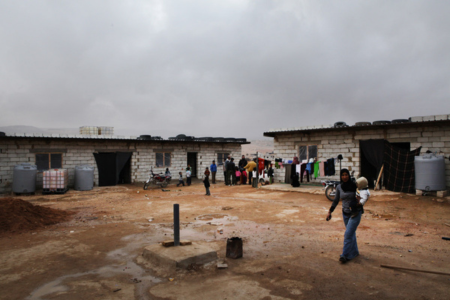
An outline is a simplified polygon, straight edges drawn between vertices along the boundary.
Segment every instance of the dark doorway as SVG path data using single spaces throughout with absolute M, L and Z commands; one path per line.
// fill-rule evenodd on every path
M 368 181 L 369 188 L 373 189 L 378 176 L 376 167 L 369 163 L 367 159 L 364 155 L 363 151 L 362 150 L 360 154 L 361 156 L 360 162 L 361 172 L 361 176 L 365 177 Z
M 193 152 L 188 152 L 187 155 L 187 164 L 191 166 L 191 177 L 197 177 L 197 153 Z
M 94 153 L 94 155 L 97 165 L 99 177 L 99 186 L 113 186 L 119 183 L 131 183 L 131 152 L 121 152 L 115 153 Z
M 361 176 L 365 177 L 368 181 L 369 188 L 374 188 L 375 184 L 380 172 L 383 163 L 384 147 L 385 139 L 374 139 L 372 140 L 360 140 L 360 166 Z
M 392 143 L 390 144 L 396 147 L 404 150 L 411 151 L 411 147 L 409 142 L 405 142 L 401 143 Z
M 360 140 L 360 169 L 361 173 L 360 175 L 364 177 L 368 180 L 369 188 L 374 188 L 376 182 L 380 173 L 383 163 L 384 149 L 384 145 L 386 141 L 382 139 L 376 139 L 372 140 Z M 398 148 L 410 151 L 410 142 L 403 142 L 401 143 L 389 143 L 397 148 Z M 381 177 L 381 185 L 384 186 L 383 177 Z
M 117 170 L 121 170 L 118 172 L 116 172 L 117 176 L 117 183 L 120 184 L 126 184 L 131 183 L 131 159 L 132 153 L 128 152 L 118 152 L 116 158 L 117 166 Z

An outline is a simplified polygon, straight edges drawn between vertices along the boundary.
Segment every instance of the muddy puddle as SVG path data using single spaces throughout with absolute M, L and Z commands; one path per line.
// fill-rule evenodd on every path
M 27 299 L 34 300 L 62 297 L 71 293 L 76 293 L 74 287 L 88 283 L 97 283 L 99 290 L 112 293 L 116 290 L 121 289 L 123 293 L 134 294 L 134 298 L 141 299 L 150 299 L 149 291 L 151 287 L 168 279 L 156 277 L 154 272 L 135 263 L 136 259 L 147 245 L 161 242 L 165 239 L 173 238 L 173 223 L 156 223 L 146 225 L 155 228 L 155 233 L 151 235 L 144 233 L 131 235 L 121 238 L 127 243 L 125 247 L 119 248 L 109 252 L 107 256 L 111 263 L 97 269 L 84 272 L 65 275 L 43 285 L 33 291 Z M 180 230 L 180 238 L 195 241 L 213 242 L 222 241 L 225 247 L 227 238 L 238 237 L 243 238 L 245 256 L 250 257 L 264 253 L 264 248 L 272 244 L 277 244 L 281 237 L 276 228 L 281 227 L 285 228 L 285 225 L 271 226 L 267 224 L 260 224 L 250 221 L 241 221 L 238 217 L 227 214 L 207 214 L 197 216 L 194 222 L 181 223 Z M 124 283 L 124 275 L 128 277 L 129 282 Z M 280 255 L 290 255 L 280 250 Z M 225 251 L 218 256 L 225 257 Z M 105 286 L 104 282 L 109 282 Z
M 106 255 L 113 263 L 94 270 L 62 276 L 34 290 L 26 299 L 33 300 L 47 299 L 51 297 L 70 293 L 70 286 L 83 285 L 83 282 L 111 281 L 110 287 L 112 288 L 111 292 L 119 290 L 130 284 L 134 284 L 134 297 L 138 299 L 150 299 L 148 291 L 152 286 L 162 281 L 162 279 L 152 275 L 152 271 L 143 268 L 133 261 L 136 257 L 136 253 L 150 243 L 153 243 L 148 238 L 148 234 L 136 234 L 122 238 L 129 243 L 125 247 L 113 250 Z M 121 278 L 126 275 L 129 279 L 129 283 L 122 284 L 113 278 L 117 277 Z

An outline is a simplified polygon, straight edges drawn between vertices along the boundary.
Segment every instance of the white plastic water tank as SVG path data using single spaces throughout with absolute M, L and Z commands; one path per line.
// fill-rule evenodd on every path
M 439 191 L 446 190 L 445 175 L 445 162 L 443 156 L 436 156 L 432 154 L 425 154 L 424 156 L 415 156 L 415 181 L 416 189 L 420 190 L 431 191 Z
M 14 193 L 34 193 L 36 188 L 37 165 L 32 165 L 28 163 L 22 163 L 14 167 L 13 174 L 13 178 L 12 189 Z
M 75 182 L 74 186 L 75 190 L 84 191 L 92 190 L 93 189 L 94 179 L 94 167 L 87 165 L 83 165 L 79 166 L 75 166 Z

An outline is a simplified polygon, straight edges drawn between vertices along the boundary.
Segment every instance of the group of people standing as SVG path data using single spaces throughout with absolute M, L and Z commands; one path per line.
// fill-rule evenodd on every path
M 251 184 L 252 178 L 251 174 L 256 167 L 256 161 L 248 161 L 243 154 L 242 157 L 237 166 L 233 158 L 229 156 L 227 158 L 223 163 L 223 170 L 225 185 L 230 186 L 238 184 L 247 184 L 247 178 L 250 185 Z M 217 166 L 214 159 L 210 167 L 211 171 L 213 175 L 212 183 L 215 184 L 215 177 L 217 170 Z M 215 170 L 215 172 L 212 171 Z

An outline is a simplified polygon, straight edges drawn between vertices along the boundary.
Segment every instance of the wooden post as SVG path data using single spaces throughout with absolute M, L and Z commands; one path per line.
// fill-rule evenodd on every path
M 374 190 L 376 190 L 378 186 L 381 176 L 383 172 L 384 166 L 384 164 L 383 164 L 378 177 L 376 184 L 374 188 Z
M 380 267 L 393 269 L 404 270 L 419 272 L 435 274 L 442 275 L 446 275 L 450 276 L 450 273 L 439 272 L 423 270 L 418 269 L 406 268 L 393 266 L 385 265 L 380 265 Z

